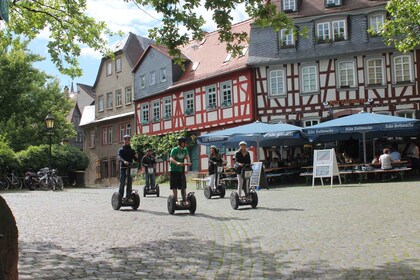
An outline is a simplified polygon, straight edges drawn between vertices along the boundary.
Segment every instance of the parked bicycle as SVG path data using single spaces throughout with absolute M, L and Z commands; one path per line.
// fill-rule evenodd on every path
M 57 175 L 57 169 L 50 169 L 47 167 L 41 169 L 36 173 L 28 170 L 25 174 L 25 178 L 24 182 L 26 187 L 31 190 L 39 189 L 44 190 L 63 190 L 64 186 L 63 181 L 61 177 Z
M 8 188 L 21 189 L 22 187 L 23 186 L 22 181 L 19 177 L 14 174 L 14 171 L 12 171 L 7 178 L 8 184 Z

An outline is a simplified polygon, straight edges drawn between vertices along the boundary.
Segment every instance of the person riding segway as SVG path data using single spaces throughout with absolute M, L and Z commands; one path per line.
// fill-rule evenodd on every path
M 145 176 L 146 183 L 143 189 L 143 195 L 145 198 L 147 194 L 156 195 L 158 198 L 160 194 L 160 189 L 158 184 L 155 183 L 155 179 L 156 163 L 155 159 L 153 155 L 153 151 L 150 147 L 146 150 L 146 154 L 143 157 L 141 163 L 144 168 Z
M 173 193 L 168 197 L 167 204 L 168 211 L 170 214 L 174 214 L 175 210 L 188 210 L 191 214 L 195 213 L 197 204 L 196 199 L 193 192 L 186 193 L 186 187 L 185 166 L 191 166 L 190 159 L 186 146 L 188 141 L 186 137 L 179 137 L 177 140 L 178 144 L 177 147 L 173 148 L 170 153 L 170 188 Z M 182 200 L 178 202 L 178 189 L 182 190 L 181 191 Z
M 119 191 L 114 193 L 111 200 L 112 206 L 115 210 L 119 210 L 123 206 L 130 206 L 134 210 L 138 209 L 140 202 L 140 197 L 137 192 L 137 190 L 132 190 L 132 172 L 136 170 L 132 166 L 133 162 L 138 160 L 135 152 L 132 148 L 130 144 L 131 139 L 130 135 L 124 135 L 124 145 L 119 149 L 118 154 L 118 158 L 120 162 L 120 180 Z M 124 198 L 124 190 L 126 187 L 126 195 Z M 125 181 L 127 181 L 127 184 L 125 188 Z
M 258 203 L 258 197 L 254 187 L 250 187 L 250 181 L 252 174 L 252 167 L 251 162 L 250 155 L 247 149 L 247 143 L 242 140 L 239 144 L 240 148 L 235 155 L 235 170 L 237 174 L 238 183 L 238 187 L 237 192 L 233 191 L 231 194 L 230 199 L 232 208 L 236 210 L 240 205 L 251 205 L 252 208 L 256 208 Z M 242 195 L 242 190 L 244 190 L 244 195 Z
M 226 165 L 226 161 L 224 161 L 218 151 L 216 146 L 212 145 L 210 148 L 209 163 L 209 175 L 210 181 L 209 185 L 204 188 L 204 194 L 207 199 L 209 199 L 213 196 L 218 196 L 222 199 L 225 195 L 226 190 L 224 185 L 221 182 L 220 178 L 224 170 L 224 166 Z

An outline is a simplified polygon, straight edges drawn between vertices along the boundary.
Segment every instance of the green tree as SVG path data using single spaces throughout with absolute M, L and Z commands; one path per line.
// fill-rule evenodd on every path
M 387 5 L 387 10 L 391 18 L 385 22 L 381 29 L 380 34 L 385 37 L 385 42 L 389 45 L 394 45 L 396 49 L 402 52 L 407 52 L 413 50 L 420 45 L 420 1 L 416 0 L 391 0 Z
M 81 50 L 81 45 L 85 45 L 106 54 L 107 48 L 107 42 L 102 34 L 112 34 L 107 28 L 103 21 L 96 21 L 85 14 L 86 8 L 86 0 L 12 0 L 9 6 L 9 22 L 4 30 L 0 30 L 0 47 L 4 48 L 11 45 L 14 35 L 21 35 L 30 40 L 36 38 L 40 31 L 47 29 L 50 33 L 47 47 L 53 61 L 60 72 L 72 77 L 81 76 L 82 72 L 79 66 L 77 58 L 80 54 Z
M 0 134 L 12 149 L 16 151 L 22 150 L 31 145 L 47 144 L 49 140 L 44 122 L 44 120 L 49 111 L 55 116 L 55 124 L 52 137 L 53 143 L 59 143 L 63 138 L 71 136 L 75 133 L 73 127 L 66 118 L 71 108 L 71 104 L 60 91 L 60 86 L 57 80 L 51 80 L 44 72 L 40 71 L 33 66 L 33 63 L 40 60 L 39 56 L 27 53 L 25 44 L 22 45 L 18 40 L 13 40 L 13 47 L 8 50 L 0 49 Z

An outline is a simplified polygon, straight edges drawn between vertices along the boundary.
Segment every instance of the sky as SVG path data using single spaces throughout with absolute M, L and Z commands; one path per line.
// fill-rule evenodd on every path
M 121 31 L 125 34 L 131 32 L 148 38 L 148 30 L 161 24 L 160 15 L 150 7 L 139 7 L 131 1 L 127 2 L 120 0 L 87 0 L 87 9 L 86 13 L 90 16 L 98 20 L 104 21 L 112 31 Z M 81 83 L 89 85 L 93 85 L 95 81 L 101 58 L 101 54 L 86 46 L 82 46 L 81 56 L 79 58 L 80 65 L 83 70 L 83 76 L 73 79 L 68 76 L 61 75 L 51 61 L 46 48 L 49 38 L 48 30 L 43 30 L 35 40 L 29 45 L 29 49 L 34 53 L 38 54 L 46 58 L 44 61 L 36 63 L 35 66 L 50 75 L 58 78 L 62 86 L 66 86 L 70 87 L 73 81 L 76 91 L 76 84 Z M 213 31 L 217 28 L 212 18 L 211 13 L 207 12 L 202 5 L 196 12 L 203 16 L 206 21 L 204 28 L 207 31 Z M 235 23 L 247 19 L 244 6 L 240 6 L 231 13 Z M 111 38 L 107 38 L 111 46 L 123 37 L 115 36 Z

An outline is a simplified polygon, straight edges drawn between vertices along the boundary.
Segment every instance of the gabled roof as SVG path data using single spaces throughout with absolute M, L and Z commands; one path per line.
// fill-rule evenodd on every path
M 95 105 L 90 105 L 92 106 L 85 106 L 85 107 L 82 114 L 80 124 L 79 122 L 79 126 L 82 126 L 87 125 L 94 122 L 95 118 Z
M 83 89 L 90 97 L 95 98 L 95 94 L 93 90 L 93 87 L 92 86 L 80 83 L 77 83 L 77 86 Z

